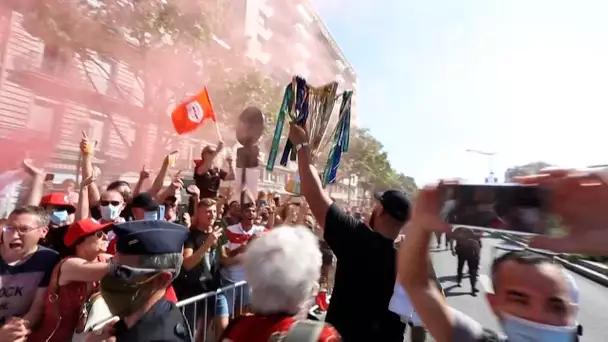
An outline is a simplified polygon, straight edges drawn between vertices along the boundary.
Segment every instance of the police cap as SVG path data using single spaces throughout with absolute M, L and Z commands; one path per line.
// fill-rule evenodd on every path
M 130 255 L 151 255 L 160 254 L 181 253 L 185 241 L 189 233 L 189 230 L 180 225 L 161 220 L 142 220 L 138 221 L 132 221 L 116 224 L 112 228 L 116 236 L 116 249 L 118 253 Z

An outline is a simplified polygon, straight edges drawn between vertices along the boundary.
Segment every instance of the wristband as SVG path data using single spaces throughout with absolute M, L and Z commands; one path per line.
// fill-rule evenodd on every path
M 308 142 L 303 142 L 305 143 L 297 144 L 295 147 L 296 151 L 298 151 L 298 152 L 304 147 L 310 146 Z

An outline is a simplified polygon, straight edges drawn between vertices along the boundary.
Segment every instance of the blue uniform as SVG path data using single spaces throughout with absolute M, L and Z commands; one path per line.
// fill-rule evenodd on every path
M 183 226 L 160 220 L 143 220 L 141 221 L 131 221 L 114 225 L 113 229 L 117 239 L 117 253 L 131 255 L 155 255 L 175 253 L 181 253 L 189 231 Z M 187 321 L 179 309 L 172 303 L 163 299 L 154 304 L 134 325 L 128 329 L 122 319 L 115 324 L 116 331 L 115 336 L 118 342 L 123 341 L 128 342 L 159 341 L 168 342 L 177 341 L 193 342 L 194 340 Z

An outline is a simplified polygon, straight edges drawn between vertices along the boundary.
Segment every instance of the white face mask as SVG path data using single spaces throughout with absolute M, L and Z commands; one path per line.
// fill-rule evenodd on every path
M 102 219 L 106 221 L 112 221 L 116 220 L 119 216 L 121 212 L 121 206 L 114 206 L 110 204 L 110 205 L 100 207 L 100 211 Z
M 577 332 L 577 326 L 553 326 L 530 321 L 514 316 L 506 314 L 503 314 L 502 325 L 503 329 L 507 336 L 509 342 L 572 342 Z

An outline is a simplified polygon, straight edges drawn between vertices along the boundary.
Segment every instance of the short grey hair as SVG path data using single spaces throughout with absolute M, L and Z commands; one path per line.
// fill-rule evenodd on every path
M 37 206 L 29 205 L 25 205 L 19 207 L 15 209 L 10 213 L 9 217 L 14 216 L 18 216 L 26 214 L 32 215 L 37 217 L 39 222 L 40 227 L 47 227 L 50 222 L 50 214 L 46 212 L 46 210 L 41 207 Z
M 174 273 L 174 279 L 178 275 L 183 263 L 183 255 L 180 253 L 168 253 L 170 254 L 147 255 L 141 255 L 139 258 L 139 267 L 160 270 L 167 270 L 171 269 L 176 270 L 172 273 Z
M 319 279 L 322 262 L 322 257 L 319 247 L 318 239 L 310 230 L 302 226 L 281 226 L 268 232 L 251 242 L 245 254 L 243 263 L 247 281 L 252 292 L 251 300 L 252 310 L 264 314 L 270 314 L 283 312 L 294 314 L 301 312 L 313 297 L 318 289 L 317 280 Z

